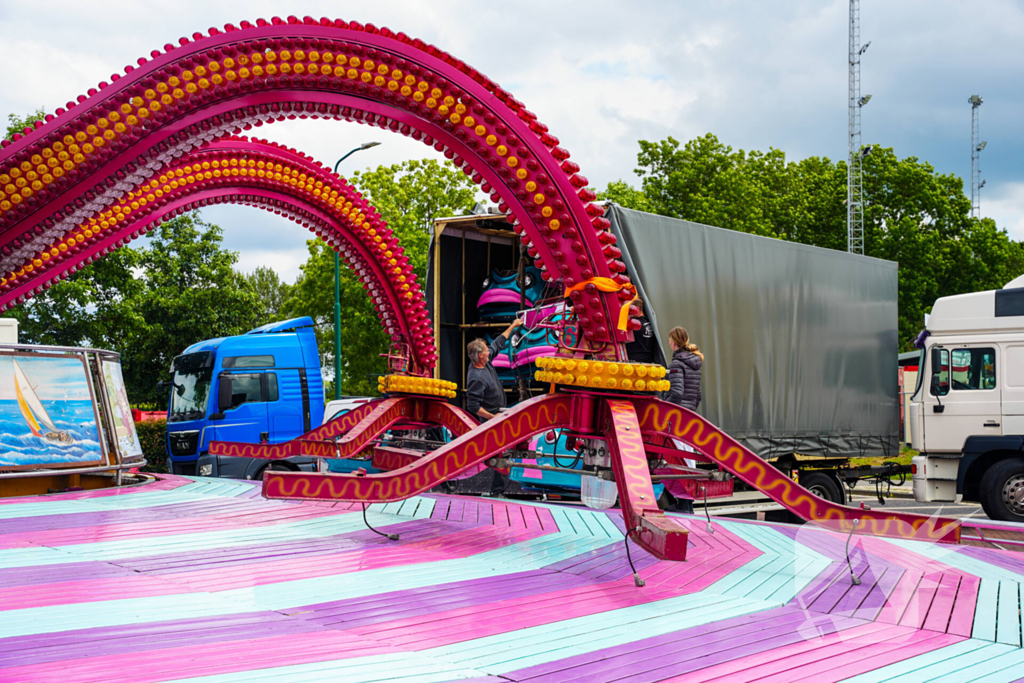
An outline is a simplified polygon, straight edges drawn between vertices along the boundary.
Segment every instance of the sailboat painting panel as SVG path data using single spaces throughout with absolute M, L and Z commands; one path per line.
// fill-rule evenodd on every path
M 95 407 L 84 362 L 81 358 L 70 356 L 0 355 L 0 472 L 5 470 L 79 466 L 104 463 L 104 456 L 98 435 Z

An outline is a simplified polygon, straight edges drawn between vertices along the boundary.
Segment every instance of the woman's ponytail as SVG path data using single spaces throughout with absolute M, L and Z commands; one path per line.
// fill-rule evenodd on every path
M 679 349 L 683 349 L 698 356 L 703 362 L 704 356 L 697 346 L 689 341 L 689 337 L 687 331 L 681 327 L 674 327 L 669 334 L 670 338 Z

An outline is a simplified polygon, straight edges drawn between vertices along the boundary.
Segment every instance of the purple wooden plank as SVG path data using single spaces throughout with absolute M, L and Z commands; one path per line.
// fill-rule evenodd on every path
M 853 613 L 849 615 L 855 617 L 873 621 L 881 611 L 889 597 L 903 576 L 905 569 L 888 569 L 883 576 L 879 578 L 875 585 Z
M 14 637 L 0 640 L 0 668 L 89 657 L 164 649 L 183 645 L 222 642 L 262 636 L 288 636 L 322 630 L 314 624 L 290 618 L 276 612 L 257 612 L 243 614 L 68 631 L 50 634 Z
M 133 570 L 104 562 L 96 561 L 88 561 L 45 566 L 45 570 L 35 566 L 0 569 L 0 587 L 7 588 L 36 585 L 48 583 L 60 583 L 73 580 L 111 578 L 121 576 L 131 576 L 137 574 Z
M 513 681 L 550 681 L 555 682 L 609 680 L 656 681 L 671 675 L 677 675 L 802 640 L 806 638 L 860 625 L 865 622 L 849 619 L 837 619 L 788 607 L 736 617 L 559 660 L 503 674 Z
M 869 595 L 873 592 L 880 581 L 891 571 L 895 572 L 894 568 L 870 566 L 862 571 L 857 571 L 857 576 L 861 581 L 860 585 L 852 585 L 845 595 L 836 604 L 829 613 L 852 616 Z
M 954 550 L 968 556 L 1013 572 L 1021 575 L 1020 581 L 1024 581 L 1024 553 L 971 546 L 957 546 Z

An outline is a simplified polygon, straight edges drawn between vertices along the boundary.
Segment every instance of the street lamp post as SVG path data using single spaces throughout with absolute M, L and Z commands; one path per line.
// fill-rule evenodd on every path
M 334 274 L 335 286 L 334 309 L 334 378 L 335 400 L 340 398 L 340 296 L 340 260 L 339 253 L 335 249 L 334 260 Z M 347 153 L 336 162 L 333 170 L 336 175 L 341 162 L 356 152 L 365 150 L 382 144 L 374 141 L 365 143 Z

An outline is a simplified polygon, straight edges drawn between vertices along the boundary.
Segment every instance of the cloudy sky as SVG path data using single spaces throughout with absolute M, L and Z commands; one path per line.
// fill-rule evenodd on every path
M 210 27 L 276 15 L 339 16 L 403 31 L 443 48 L 499 82 L 548 124 L 596 187 L 619 178 L 635 183 L 637 140 L 673 137 L 682 141 L 711 132 L 736 149 L 781 149 L 793 160 L 815 155 L 839 159 L 846 155 L 847 0 L 644 1 L 592 0 L 581 2 L 538 0 L 468 3 L 449 0 L 298 1 L 171 0 L 76 2 L 3 0 L 0 9 L 0 113 L 26 113 L 42 106 L 50 112 L 162 44 Z M 983 179 L 982 211 L 1017 239 L 1024 239 L 1024 145 L 1017 131 L 1024 103 L 1024 3 L 1005 0 L 900 0 L 862 0 L 862 41 L 872 41 L 862 63 L 862 92 L 874 95 L 863 111 L 864 142 L 894 147 L 900 157 L 913 156 L 967 179 L 970 173 L 970 94 L 982 94 L 981 135 L 988 145 L 982 156 Z M 431 149 L 398 136 L 338 122 L 299 121 L 259 128 L 260 135 L 303 150 L 328 165 L 369 136 L 385 144 L 349 157 L 340 173 L 434 155 Z M 224 227 L 226 245 L 240 252 L 243 271 L 267 264 L 291 281 L 305 257 L 305 230 L 252 208 L 219 207 L 204 216 Z

